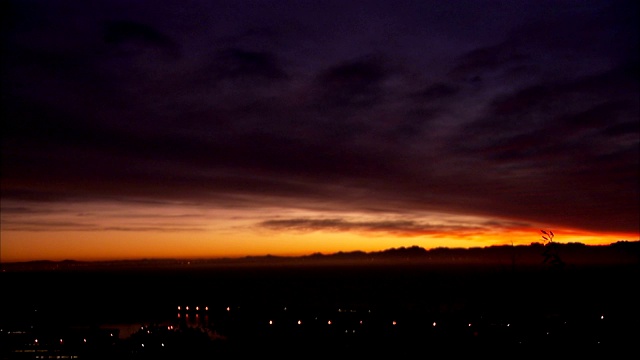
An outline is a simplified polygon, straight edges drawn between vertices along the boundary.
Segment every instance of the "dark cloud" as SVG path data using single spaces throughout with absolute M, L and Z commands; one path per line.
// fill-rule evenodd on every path
M 186 226 L 183 224 L 172 224 L 168 223 L 161 226 L 137 225 L 115 226 L 101 226 L 96 223 L 77 221 L 79 222 L 48 221 L 39 219 L 32 221 L 15 221 L 9 220 L 3 221 L 3 230 L 10 231 L 48 232 L 57 231 L 85 231 L 98 232 L 107 231 L 130 232 L 201 232 L 207 230 L 203 227 Z
M 471 51 L 460 58 L 455 66 L 450 71 L 448 75 L 455 79 L 472 82 L 481 81 L 485 75 L 494 73 L 503 74 L 508 74 L 517 72 L 527 68 L 527 63 L 532 60 L 526 55 L 519 52 L 517 48 L 508 43 L 504 43 L 499 45 L 480 48 Z
M 21 221 L 3 220 L 3 230 L 10 231 L 29 231 L 33 232 L 64 231 L 97 231 L 102 229 L 98 226 L 81 222 L 55 221 L 46 221 L 40 220 L 34 221 Z
M 148 45 L 162 47 L 170 47 L 174 46 L 173 41 L 167 36 L 150 26 L 140 23 L 124 20 L 106 22 L 104 28 L 104 41 L 111 44 L 120 45 L 131 42 L 134 43 L 138 42 L 144 45 Z
M 455 95 L 459 92 L 459 87 L 452 85 L 444 83 L 434 83 L 436 84 L 431 84 L 417 93 L 415 95 L 417 99 L 430 102 L 437 101 L 449 98 Z
M 257 81 L 261 79 L 272 80 L 285 79 L 287 76 L 284 70 L 280 67 L 272 54 L 266 52 L 250 51 L 238 49 L 228 49 L 221 52 L 217 60 L 215 72 L 218 79 L 230 79 L 247 78 L 251 80 Z
M 381 60 L 374 58 L 370 58 L 343 63 L 335 65 L 319 74 L 317 79 L 321 93 L 320 95 L 322 99 L 321 105 L 336 106 L 356 106 L 360 107 L 369 106 L 374 106 L 380 99 L 383 96 L 381 83 L 386 79 L 387 73 Z
M 468 125 L 457 141 L 464 157 L 475 159 L 478 176 L 500 183 L 506 182 L 523 190 L 519 193 L 495 194 L 495 200 L 502 198 L 500 208 L 520 213 L 538 213 L 540 219 L 548 222 L 560 218 L 576 227 L 588 214 L 601 211 L 612 215 L 592 219 L 589 226 L 598 227 L 614 227 L 619 230 L 637 227 L 638 203 L 637 170 L 638 164 L 638 112 L 640 105 L 637 88 L 637 79 L 625 67 L 591 77 L 578 78 L 567 83 L 541 84 L 526 88 L 496 99 L 491 103 L 486 116 L 480 117 Z
M 296 218 L 290 219 L 269 220 L 261 222 L 259 226 L 273 230 L 281 230 L 306 232 L 319 231 L 360 232 L 383 233 L 407 236 L 419 236 L 427 234 L 452 233 L 459 233 L 467 231 L 478 231 L 482 229 L 474 226 L 454 225 L 434 225 L 415 221 L 403 220 L 369 221 L 351 221 L 337 218 L 325 219 L 307 219 Z

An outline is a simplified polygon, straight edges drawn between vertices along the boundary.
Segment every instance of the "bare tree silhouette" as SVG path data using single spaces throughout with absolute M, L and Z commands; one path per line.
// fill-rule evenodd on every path
M 544 258 L 543 263 L 547 263 L 551 265 L 555 268 L 562 268 L 565 266 L 565 262 L 560 258 L 556 244 L 553 241 L 554 237 L 554 233 L 551 231 L 541 230 L 544 247 L 544 250 L 542 254 Z

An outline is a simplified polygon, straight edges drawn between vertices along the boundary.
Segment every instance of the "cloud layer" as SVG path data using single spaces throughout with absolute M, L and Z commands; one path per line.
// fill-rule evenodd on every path
M 638 181 L 640 135 L 638 75 L 638 6 L 633 2 L 612 1 L 564 2 L 529 1 L 519 2 L 327 2 L 251 2 L 163 1 L 152 8 L 137 2 L 113 1 L 93 3 L 53 1 L 49 2 L 5 2 L 3 33 L 2 93 L 2 213 L 18 216 L 21 210 L 42 203 L 149 202 L 210 207 L 257 208 L 275 206 L 328 212 L 328 219 L 261 219 L 256 225 L 286 230 L 302 228 L 363 229 L 410 233 L 433 231 L 429 226 L 412 220 L 389 222 L 354 222 L 329 215 L 334 211 L 407 214 L 430 211 L 563 226 L 593 231 L 638 233 L 640 215 Z M 4 207 L 5 199 L 22 206 Z

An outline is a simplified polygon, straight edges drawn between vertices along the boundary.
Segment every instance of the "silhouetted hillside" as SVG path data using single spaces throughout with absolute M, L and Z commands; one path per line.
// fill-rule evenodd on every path
M 240 266 L 271 265 L 275 266 L 292 265 L 300 266 L 311 265 L 328 265 L 407 264 L 439 265 L 448 264 L 472 265 L 529 266 L 543 263 L 544 244 L 533 243 L 529 245 L 513 246 L 509 245 L 469 248 L 442 248 L 427 249 L 417 246 L 392 248 L 381 251 L 368 252 L 358 251 L 327 254 L 316 253 L 309 255 L 297 257 L 275 256 L 271 255 L 236 258 L 189 259 L 150 259 L 90 262 L 67 260 L 57 262 L 48 260 L 24 262 L 2 263 L 2 271 L 83 270 L 95 269 L 152 268 L 231 266 Z M 608 245 L 587 245 L 580 243 L 554 243 L 555 250 L 567 266 L 622 264 L 640 264 L 640 241 L 621 241 Z

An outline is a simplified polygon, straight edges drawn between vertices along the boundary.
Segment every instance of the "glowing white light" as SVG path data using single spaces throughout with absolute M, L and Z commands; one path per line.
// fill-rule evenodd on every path
M 163 342 L 161 345 L 163 348 L 165 346 Z
M 469 323 L 468 326 L 471 327 L 472 325 L 473 324 Z
M 362 325 L 363 323 L 362 319 L 361 321 L 360 319 L 359 324 Z
M 179 306 L 177 308 L 179 312 L 181 310 L 181 306 Z
M 187 312 L 189 309 L 189 307 L 187 305 L 186 308 Z
M 196 306 L 196 311 L 199 311 L 199 306 Z
M 86 338 L 82 340 L 84 341 L 82 342 L 86 343 L 87 342 Z
M 208 311 L 209 309 L 207 305 L 205 308 L 205 311 Z
M 230 311 L 230 307 L 227 307 L 226 310 L 229 311 Z
M 436 326 L 436 322 L 433 322 L 432 325 L 434 328 Z
M 604 315 L 601 315 L 600 319 L 602 319 L 600 320 L 604 319 Z
M 37 344 L 38 343 L 38 339 L 36 339 L 33 341 Z
M 398 323 L 394 320 L 392 323 L 393 326 L 394 324 L 394 326 Z
M 273 320 L 269 320 L 269 325 L 272 325 L 273 324 Z
M 327 324 L 328 322 L 328 325 L 331 325 L 332 324 L 331 320 L 328 320 Z
M 141 346 L 144 347 L 145 346 L 142 342 Z
M 298 325 L 301 325 L 302 324 L 301 320 L 298 320 L 297 324 L 298 322 Z

